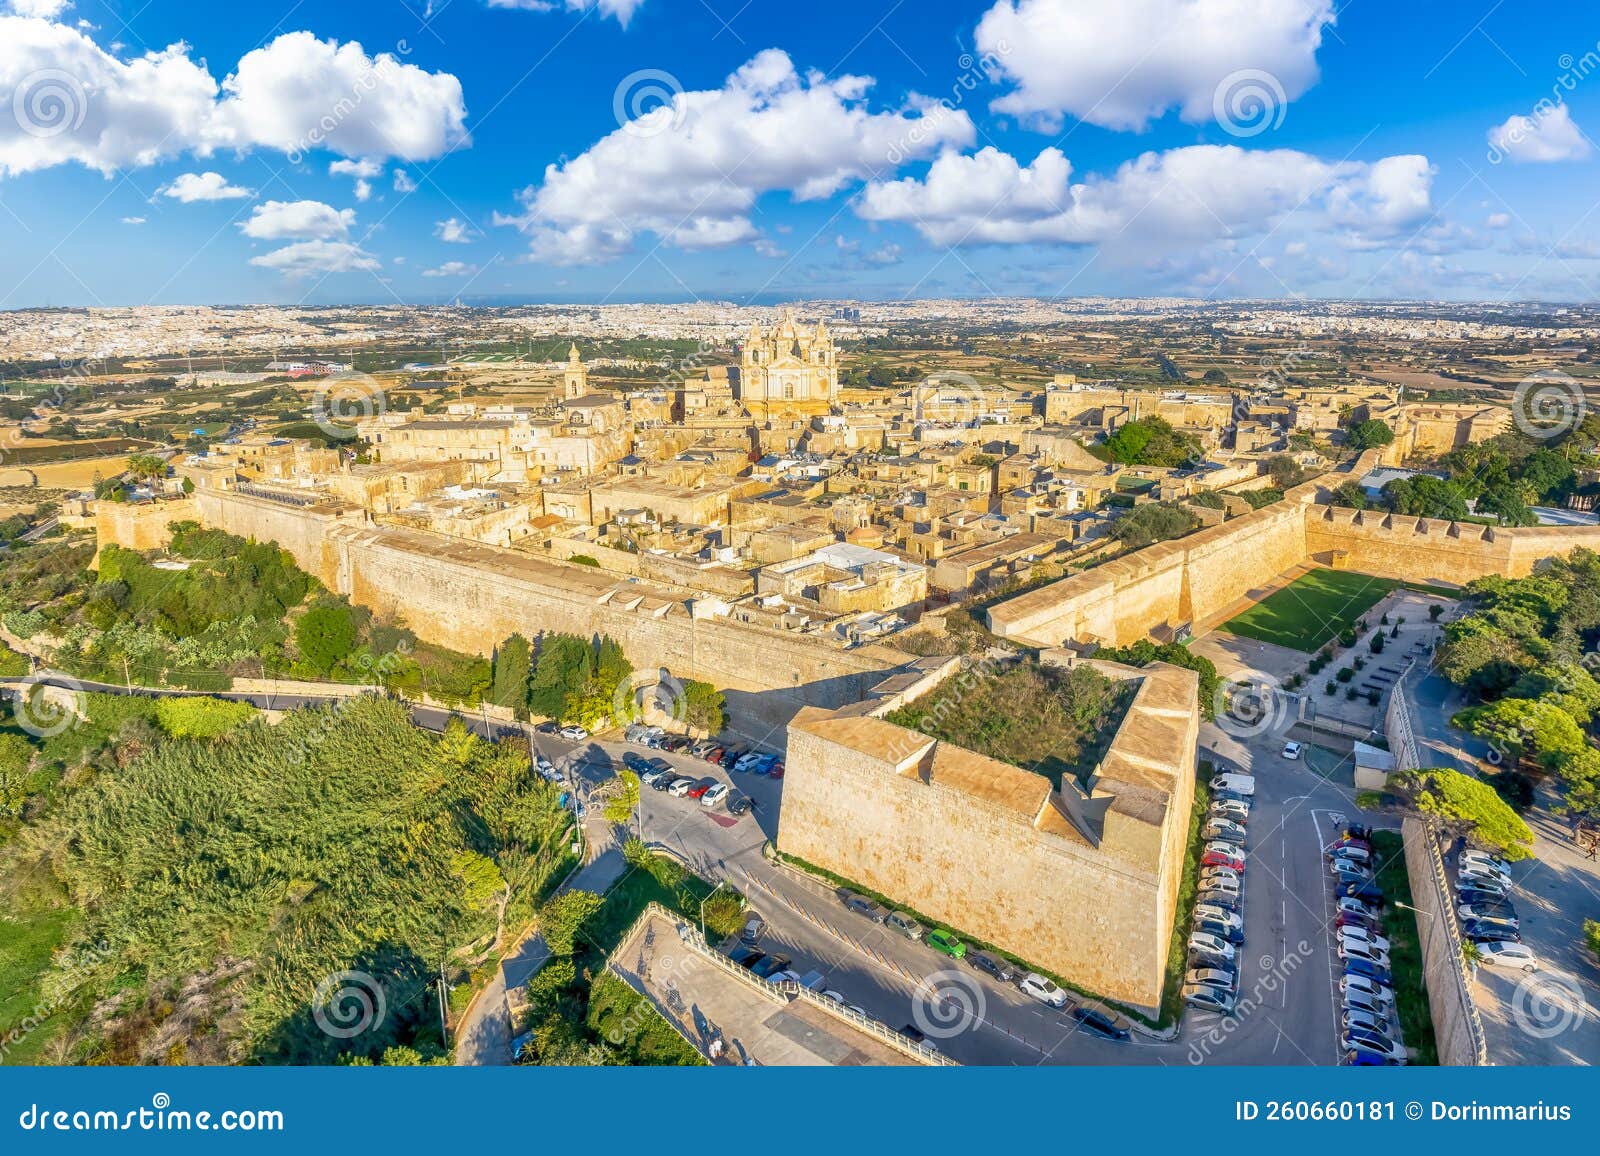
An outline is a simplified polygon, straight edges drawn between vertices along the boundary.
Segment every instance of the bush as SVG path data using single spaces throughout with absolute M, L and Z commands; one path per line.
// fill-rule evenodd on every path
M 1583 926 L 1583 932 L 1588 948 L 1595 956 L 1597 963 L 1600 963 L 1600 921 L 1586 920 Z
M 1380 700 L 1380 693 L 1376 690 L 1369 690 L 1367 693 L 1367 699 L 1370 706 L 1377 707 Z
M 1354 629 L 1348 628 L 1340 633 L 1339 639 L 1340 645 L 1346 648 L 1353 647 L 1357 641 L 1357 633 Z
M 1325 694 L 1329 695 L 1333 695 L 1337 694 L 1338 684 L 1335 680 L 1331 679 L 1325 683 Z
M 1382 631 L 1379 631 L 1373 634 L 1369 642 L 1369 649 L 1373 655 L 1380 655 L 1384 650 L 1386 639 Z M 1398 626 L 1394 629 L 1398 632 Z
M 1444 611 L 1444 605 L 1436 603 L 1431 605 L 1428 612 L 1430 621 L 1435 622 L 1441 617 Z
M 166 733 L 176 738 L 213 738 L 232 730 L 256 713 L 256 708 L 248 702 L 237 702 L 208 697 L 179 697 L 157 699 L 155 710 L 157 722 Z
M 1348 683 L 1353 680 L 1355 671 L 1350 667 L 1343 667 L 1336 674 L 1336 678 L 1339 683 Z

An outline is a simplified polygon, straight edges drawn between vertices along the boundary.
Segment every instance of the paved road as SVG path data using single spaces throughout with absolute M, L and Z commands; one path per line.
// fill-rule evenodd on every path
M 1533 858 L 1513 865 L 1514 893 L 1523 941 L 1536 951 L 1543 967 L 1531 977 L 1487 967 L 1478 968 L 1471 992 L 1484 1024 L 1491 1063 L 1527 1065 L 1600 1064 L 1600 977 L 1580 938 L 1583 919 L 1600 919 L 1600 863 L 1587 861 L 1579 854 L 1566 821 L 1548 810 L 1553 797 L 1542 793 L 1537 806 L 1525 816 L 1534 832 Z M 1487 743 L 1452 728 L 1448 718 L 1466 704 L 1452 683 L 1432 670 L 1406 687 L 1420 758 L 1429 765 L 1477 774 L 1489 754 Z

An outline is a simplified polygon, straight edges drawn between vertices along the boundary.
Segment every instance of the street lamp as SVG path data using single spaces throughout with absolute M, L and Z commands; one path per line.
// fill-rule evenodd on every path
M 700 929 L 703 941 L 706 937 L 704 914 L 704 909 L 705 905 L 720 889 L 728 883 L 725 877 L 717 885 L 700 903 L 699 915 Z

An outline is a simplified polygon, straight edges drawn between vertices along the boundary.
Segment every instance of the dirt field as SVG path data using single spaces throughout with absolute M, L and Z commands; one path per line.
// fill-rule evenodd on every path
M 0 467 L 0 485 L 29 485 L 28 472 L 37 478 L 37 485 L 42 488 L 82 489 L 91 485 L 97 476 L 108 477 L 126 470 L 128 454 L 22 467 Z

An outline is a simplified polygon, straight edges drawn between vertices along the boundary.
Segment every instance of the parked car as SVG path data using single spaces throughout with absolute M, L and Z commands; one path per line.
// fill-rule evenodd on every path
M 1405 1058 L 1405 1050 L 1382 1032 L 1365 1030 L 1357 1028 L 1347 1028 L 1341 1034 L 1341 1046 L 1347 1050 L 1359 1049 L 1378 1054 L 1390 1060 L 1401 1061 Z
M 1185 984 L 1181 990 L 1181 995 L 1186 1005 L 1202 1010 L 1217 1012 L 1225 1015 L 1232 1013 L 1236 1001 L 1232 994 L 1208 985 Z
M 560 724 L 554 721 L 546 721 L 535 726 L 535 733 L 547 735 L 557 735 L 560 731 Z
M 1326 856 L 1332 861 L 1349 863 L 1364 869 L 1370 869 L 1372 862 L 1370 851 L 1356 844 L 1345 844 L 1336 844 L 1327 849 Z
M 734 962 L 747 969 L 752 968 L 762 960 L 766 958 L 766 953 L 750 946 L 740 946 L 731 951 L 729 956 Z
M 981 950 L 972 950 L 966 953 L 965 959 L 969 964 L 1003 982 L 1013 982 L 1017 975 L 1017 970 L 1009 961 L 992 953 Z
M 1188 985 L 1211 986 L 1230 993 L 1236 990 L 1238 977 L 1237 972 L 1232 969 L 1220 967 L 1199 967 L 1189 969 L 1184 975 L 1184 983 Z
M 753 770 L 762 757 L 758 752 L 749 752 L 742 756 L 734 765 L 732 769 L 739 773 L 745 773 Z
M 1386 969 L 1391 966 L 1389 953 L 1363 941 L 1341 938 L 1338 942 L 1338 953 L 1341 959 L 1348 961 L 1363 960 Z
M 763 754 L 756 759 L 753 768 L 753 773 L 763 774 L 767 773 L 779 760 L 777 755 L 773 754 Z
M 908 915 L 901 912 L 890 912 L 884 920 L 885 926 L 912 939 L 920 939 L 923 933 L 921 925 Z
M 1347 973 L 1340 979 L 1340 988 L 1346 997 L 1359 994 L 1369 999 L 1391 1004 L 1395 998 L 1391 988 L 1365 976 Z
M 1201 861 L 1202 866 L 1215 866 L 1224 867 L 1239 871 L 1244 869 L 1244 860 L 1240 855 L 1233 853 L 1233 848 L 1226 851 L 1215 849 L 1216 844 L 1208 844 L 1202 854 Z
M 1242 890 L 1239 876 L 1227 868 L 1210 868 L 1200 877 L 1199 886 L 1203 891 L 1213 891 L 1238 897 Z
M 1214 934 L 1203 932 L 1191 932 L 1188 939 L 1188 948 L 1190 952 L 1230 963 L 1235 959 L 1237 953 L 1234 946 Z
M 1255 793 L 1255 778 L 1250 775 L 1234 773 L 1224 773 L 1214 776 L 1209 785 L 1212 791 L 1225 792 L 1232 796 L 1252 797 Z
M 960 959 L 966 955 L 966 946 L 951 932 L 945 929 L 937 929 L 927 934 L 926 942 L 937 951 L 952 958 Z
M 1463 920 L 1463 926 L 1467 928 L 1474 928 L 1486 930 L 1501 930 L 1509 932 L 1516 932 L 1519 928 L 1519 920 L 1491 913 L 1481 913 Z
M 694 780 L 686 793 L 689 798 L 702 799 L 717 784 L 717 780 L 709 778 L 703 778 L 698 780 Z
M 1343 961 L 1346 975 L 1351 975 L 1370 979 L 1386 987 L 1392 987 L 1392 976 L 1387 967 L 1378 965 L 1368 960 L 1357 958 L 1348 958 Z
M 1342 995 L 1341 1005 L 1343 1010 L 1352 1010 L 1365 1012 L 1375 1016 L 1388 1017 L 1392 1010 L 1392 1004 L 1356 991 L 1347 990 Z
M 783 760 L 779 759 L 770 766 L 767 772 L 768 777 L 775 779 L 783 779 L 785 775 L 785 764 Z
M 1069 998 L 1066 992 L 1048 978 L 1030 971 L 1018 981 L 1018 987 L 1023 993 L 1040 1002 L 1054 1008 L 1063 1008 L 1067 1003 Z
M 1237 912 L 1225 907 L 1203 902 L 1197 902 L 1193 909 L 1193 918 L 1218 921 L 1224 923 L 1236 923 L 1242 926 L 1242 921 Z
M 1190 927 L 1194 931 L 1213 935 L 1235 945 L 1241 945 L 1244 941 L 1244 934 L 1242 922 L 1230 922 L 1196 918 Z
M 1469 849 L 1462 852 L 1460 861 L 1463 866 L 1470 865 L 1479 866 L 1509 877 L 1511 864 L 1508 860 L 1485 851 Z
M 850 910 L 865 916 L 878 923 L 883 923 L 889 913 L 887 909 L 868 897 L 854 892 L 845 891 L 840 893 L 841 902 Z
M 673 797 L 683 797 L 689 794 L 696 784 L 695 779 L 679 776 L 672 779 L 667 788 L 667 792 Z
M 586 741 L 590 736 L 588 730 L 581 726 L 575 725 L 568 725 L 560 727 L 559 736 L 572 741 Z
M 752 974 L 764 979 L 770 979 L 778 972 L 788 970 L 792 962 L 788 957 L 780 955 L 770 955 L 750 968 Z
M 1297 760 L 1301 758 L 1303 748 L 1301 743 L 1293 741 L 1286 742 L 1281 752 L 1281 757 L 1290 760 Z
M 1250 805 L 1241 799 L 1212 798 L 1209 808 L 1209 814 L 1215 818 L 1224 818 L 1240 824 L 1245 824 L 1248 820 L 1250 812 Z
M 642 775 L 650 767 L 648 761 L 641 755 L 631 750 L 623 754 L 622 759 L 624 766 Z
M 1476 861 L 1463 863 L 1458 872 L 1459 882 L 1480 881 L 1491 883 L 1503 889 L 1509 888 L 1513 882 L 1508 872 L 1483 862 Z
M 1457 884 L 1457 902 L 1476 902 L 1480 899 L 1496 901 L 1510 901 L 1510 887 L 1493 880 L 1482 878 L 1460 879 Z
M 1373 1011 L 1352 1007 L 1347 1004 L 1341 1009 L 1341 1027 L 1346 1031 L 1358 1030 L 1381 1034 L 1385 1034 L 1391 1025 L 1388 1015 L 1381 1015 Z
M 1360 899 L 1349 896 L 1342 896 L 1337 901 L 1337 908 L 1340 913 L 1346 913 L 1355 914 L 1376 919 L 1377 912 Z
M 1520 943 L 1510 942 L 1486 942 L 1478 945 L 1479 960 L 1484 964 L 1497 967 L 1518 968 L 1526 972 L 1538 971 L 1539 965 L 1537 957 L 1532 949 Z
M 715 765 L 720 765 L 721 759 L 725 748 L 712 744 L 699 756 L 706 761 Z
M 1202 837 L 1209 841 L 1220 841 L 1242 847 L 1247 840 L 1246 829 L 1232 821 L 1212 819 L 1205 824 L 1202 830 Z
M 757 912 L 751 911 L 747 913 L 747 918 L 744 926 L 740 933 L 741 940 L 749 944 L 755 943 L 763 933 L 766 927 L 765 919 Z
M 730 791 L 726 806 L 727 811 L 732 815 L 739 816 L 751 811 L 753 807 L 751 799 L 738 791 Z
M 700 797 L 701 805 L 708 808 L 715 807 L 725 799 L 730 793 L 730 788 L 725 784 L 718 782 L 712 784 Z
M 1196 903 L 1219 908 L 1234 914 L 1241 914 L 1242 910 L 1241 896 L 1236 892 L 1225 892 L 1218 890 L 1205 890 L 1197 893 L 1196 898 Z
M 1386 952 L 1392 950 L 1391 942 L 1386 938 L 1366 928 L 1352 925 L 1347 925 L 1338 929 L 1339 936 L 1342 941 L 1363 943 L 1374 949 Z
M 1519 922 L 1515 913 L 1515 907 L 1507 900 L 1487 900 L 1479 899 L 1472 902 L 1460 902 L 1457 909 L 1459 917 L 1464 920 L 1490 918 L 1496 918 L 1506 920 L 1517 926 Z
M 1067 1019 L 1077 1022 L 1079 1027 L 1107 1039 L 1125 1041 L 1131 1038 L 1131 1025 L 1125 1017 L 1093 1004 L 1085 1003 L 1075 1003 L 1066 1010 Z
M 1463 928 L 1463 937 L 1480 946 L 1490 943 L 1520 943 L 1521 939 L 1519 931 L 1496 927 L 1485 927 L 1469 924 Z
M 1365 867 L 1344 859 L 1336 858 L 1329 861 L 1329 872 L 1337 882 L 1362 882 L 1371 880 L 1372 874 L 1370 870 Z
M 1349 880 L 1338 884 L 1337 895 L 1354 898 L 1370 906 L 1381 905 L 1383 901 L 1383 892 L 1371 881 Z
M 1396 1066 L 1402 1062 L 1391 1058 L 1381 1053 L 1364 1048 L 1354 1048 L 1345 1052 L 1342 1062 L 1345 1066 Z

